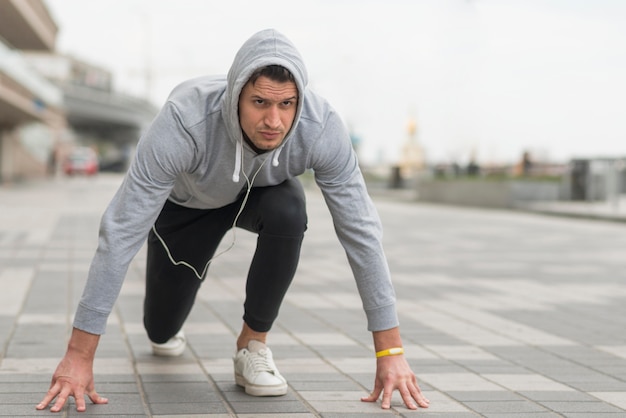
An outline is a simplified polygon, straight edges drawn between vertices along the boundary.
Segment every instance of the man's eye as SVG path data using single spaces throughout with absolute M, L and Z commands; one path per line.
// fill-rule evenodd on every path
M 264 102 L 264 100 L 260 99 L 255 99 L 254 103 L 255 101 L 255 105 L 256 104 L 262 105 Z

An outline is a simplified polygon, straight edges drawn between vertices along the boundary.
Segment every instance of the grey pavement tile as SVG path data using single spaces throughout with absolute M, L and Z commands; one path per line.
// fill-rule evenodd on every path
M 547 401 L 564 402 L 573 402 L 596 401 L 596 398 L 584 392 L 576 391 L 566 391 L 562 392 L 558 391 L 540 391 L 520 391 L 519 394 L 537 402 Z
M 311 413 L 281 413 L 279 418 L 315 418 L 318 416 Z M 277 416 L 273 413 L 253 413 L 251 414 L 237 414 L 237 418 L 272 418 Z
M 614 355 L 590 347 L 582 346 L 566 346 L 562 347 L 548 347 L 545 349 L 550 349 L 557 355 L 562 358 L 568 359 L 584 365 L 592 366 L 596 365 L 599 366 L 612 364 L 619 361 Z
M 511 413 L 487 413 L 481 416 L 488 418 L 546 418 L 550 418 L 563 417 L 563 415 L 557 413 L 549 412 L 536 412 L 534 413 L 530 412 L 518 413 L 515 412 Z
M 599 413 L 593 412 L 595 413 L 564 413 L 560 415 L 566 418 L 626 418 L 626 413 Z
M 459 363 L 466 369 L 478 374 L 520 374 L 529 372 L 525 367 L 518 365 L 513 365 L 504 363 L 500 364 L 474 364 L 464 361 Z
M 228 373 L 213 373 L 209 376 L 213 381 L 220 391 L 237 391 L 242 389 L 239 386 L 235 384 L 234 373 L 229 371 Z
M 94 373 L 94 378 L 96 385 L 103 384 L 129 383 L 136 384 L 137 380 L 135 375 L 131 374 L 106 374 Z
M 564 367 L 575 366 L 575 363 L 561 358 L 556 353 L 550 353 L 535 347 L 531 347 L 524 345 L 519 346 L 511 346 L 489 347 L 488 351 L 499 357 L 514 363 L 523 365 L 527 367 L 542 367 L 546 366 L 553 367 Z
M 290 401 L 299 401 L 299 397 L 292 391 L 288 391 L 284 396 L 272 397 L 257 397 L 246 394 L 243 388 L 237 386 L 235 390 L 229 390 L 221 392 L 221 394 L 226 401 L 231 402 L 244 402 L 267 403 L 272 403 Z M 233 389 L 232 387 L 227 389 Z
M 33 407 L 42 399 L 45 394 L 45 390 L 43 390 L 39 393 L 35 393 L 21 392 L 16 391 L 11 393 L 0 393 L 0 405 L 19 404 L 24 404 L 29 405 Z
M 20 324 L 15 330 L 5 355 L 7 357 L 22 359 L 25 358 L 36 358 L 40 357 L 47 358 L 54 357 L 59 359 L 64 355 L 67 345 L 66 341 L 67 329 L 67 325 L 46 325 Z
M 115 394 L 111 396 L 107 396 L 108 400 L 107 404 L 94 405 L 86 398 L 86 411 L 80 413 L 76 412 L 76 406 L 73 398 L 67 403 L 62 410 L 70 416 L 89 416 L 93 415 L 102 416 L 131 416 L 136 415 L 141 416 L 146 414 L 141 397 L 137 394 Z M 44 412 L 51 414 L 47 408 Z
M 615 406 L 621 408 L 626 412 L 626 392 L 593 392 L 592 395 L 596 398 Z
M 138 385 L 136 383 L 124 382 L 108 382 L 96 381 L 96 389 L 101 396 L 107 397 L 108 394 L 117 393 L 127 394 L 138 393 L 140 392 Z
M 568 382 L 567 384 L 575 389 L 587 392 L 626 392 L 626 382 L 611 379 L 607 379 L 607 380 L 595 382 Z
M 149 417 L 149 413 L 143 413 L 141 414 L 132 412 L 126 413 L 115 411 L 108 412 L 102 408 L 91 408 L 87 407 L 89 408 L 84 412 L 78 412 L 74 409 L 67 410 L 67 417 L 75 417 L 75 418 L 87 416 L 100 416 L 120 418 L 144 418 Z M 99 407 L 103 405 L 98 405 Z
M 475 418 L 478 416 L 472 412 L 433 412 L 421 410 L 415 411 L 408 411 L 401 413 L 400 417 L 405 417 L 410 418 L 418 417 L 426 416 L 424 417 L 449 418 Z M 533 415 L 529 418 L 535 418 Z M 542 417 L 536 417 L 539 418 L 544 418 Z M 518 416 L 517 418 L 522 418 Z
M 288 362 L 290 358 L 291 359 L 304 358 L 310 358 L 318 356 L 310 347 L 298 345 L 299 346 L 283 345 L 276 345 L 270 343 L 269 345 L 273 353 L 274 359 L 283 359 Z
M 486 391 L 447 391 L 447 395 L 454 399 L 463 402 L 469 402 L 473 401 L 478 402 L 487 401 L 492 402 L 515 401 L 524 401 L 523 397 L 516 393 L 507 391 L 492 391 L 494 392 Z
M 2 405 L 2 408 L 0 408 L 0 416 L 13 417 L 29 417 L 50 416 L 50 412 L 46 410 L 40 411 L 36 411 L 34 403 L 33 405 L 21 404 L 8 404 L 6 405 Z
M 152 415 L 152 418 L 232 418 L 232 415 L 228 413 L 192 413 L 190 414 L 166 414 Z
M 16 381 L 11 383 L 5 382 L 0 383 L 0 394 L 32 393 L 44 395 L 48 389 L 50 385 L 50 377 L 52 376 L 47 376 L 47 378 L 45 381 L 37 382 L 20 382 Z
M 212 387 L 207 383 L 201 382 L 158 382 L 150 383 L 144 382 L 143 387 L 147 400 L 150 404 L 159 403 L 194 403 L 219 401 L 220 397 L 214 391 Z
M 358 413 L 366 415 L 373 414 L 381 414 L 382 409 L 379 402 L 373 403 L 367 402 L 363 402 L 357 399 L 352 401 L 318 401 L 316 400 L 308 401 L 308 403 L 314 410 L 323 415 L 326 413 L 340 413 L 345 414 Z
M 422 374 L 443 373 L 462 373 L 467 372 L 467 368 L 449 361 L 443 360 L 419 360 L 409 359 L 408 362 L 418 377 Z
M 251 401 L 235 402 L 229 402 L 229 404 L 235 413 L 241 414 L 259 413 L 257 414 L 272 413 L 278 415 L 284 413 L 305 413 L 312 412 L 301 402 L 296 400 L 288 401 L 283 401 L 277 400 L 274 402 L 264 402 L 266 401 L 258 402 Z
M 145 374 L 141 375 L 141 380 L 144 384 L 149 383 L 159 383 L 168 382 L 172 383 L 179 382 L 201 382 L 206 385 L 210 385 L 208 378 L 204 375 L 199 373 L 187 374 L 178 374 L 173 373 L 169 374 Z
M 375 371 L 376 370 L 372 369 L 371 373 L 350 373 L 349 377 L 368 391 L 370 391 L 374 386 L 375 375 Z M 421 387 L 423 390 L 424 388 L 422 385 Z
M 289 381 L 289 385 L 298 391 L 334 390 L 339 391 L 364 389 L 358 384 L 351 380 L 337 380 L 333 381 L 329 380 L 317 380 L 313 381 L 305 380 L 300 381 L 291 379 Z
M 575 402 L 570 401 L 564 402 L 555 402 L 545 401 L 540 403 L 546 407 L 546 408 L 564 413 L 576 412 L 577 413 L 609 413 L 626 412 L 626 411 L 609 404 L 602 402 L 577 401 Z
M 43 382 L 50 383 L 50 376 L 46 376 L 42 374 L 31 374 L 21 373 L 17 374 L 9 373 L 0 373 L 0 385 L 1 385 L 5 383 L 9 384 L 22 383 L 39 383 Z M 0 392 L 2 387 L 0 386 Z
M 549 409 L 532 402 L 523 400 L 521 401 L 513 401 L 509 400 L 507 401 L 467 401 L 463 402 L 463 405 L 480 414 L 499 413 L 513 413 L 520 414 L 544 412 L 548 412 Z
M 368 418 L 388 418 L 396 415 L 393 410 L 384 411 L 380 410 L 375 411 L 365 412 L 362 411 L 357 413 L 335 412 L 323 412 L 319 415 L 323 418 L 360 418 L 364 416 Z M 475 418 L 475 414 L 473 417 Z
M 212 414 L 224 414 L 228 412 L 228 410 L 222 402 L 211 402 L 177 403 L 171 402 L 173 403 L 162 403 L 150 404 L 150 408 L 153 415 L 179 415 Z

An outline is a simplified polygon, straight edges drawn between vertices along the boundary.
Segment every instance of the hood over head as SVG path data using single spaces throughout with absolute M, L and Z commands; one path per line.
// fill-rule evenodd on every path
M 262 67 L 270 65 L 279 65 L 290 71 L 294 77 L 298 91 L 298 105 L 295 119 L 290 130 L 280 147 L 273 151 L 273 166 L 278 165 L 278 157 L 283 146 L 297 125 L 303 108 L 304 93 L 308 80 L 308 75 L 303 60 L 293 43 L 284 35 L 273 29 L 267 29 L 256 33 L 245 42 L 237 53 L 227 76 L 227 83 L 223 109 L 225 122 L 231 139 L 236 143 L 236 151 L 235 171 L 233 175 L 233 181 L 238 182 L 241 165 L 243 142 L 243 136 L 238 114 L 238 105 L 240 93 L 254 71 Z

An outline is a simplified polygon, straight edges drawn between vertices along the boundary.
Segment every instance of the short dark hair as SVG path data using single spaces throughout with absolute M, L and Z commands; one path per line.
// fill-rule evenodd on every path
M 260 68 L 254 71 L 250 77 L 248 81 L 254 85 L 256 81 L 259 77 L 264 76 L 274 81 L 282 83 L 291 81 L 295 83 L 295 79 L 293 75 L 289 70 L 282 66 L 278 65 L 269 65 Z

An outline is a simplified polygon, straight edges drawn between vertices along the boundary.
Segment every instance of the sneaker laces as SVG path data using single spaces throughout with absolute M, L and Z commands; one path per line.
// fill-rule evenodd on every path
M 276 370 L 271 361 L 266 349 L 262 349 L 257 352 L 252 352 L 248 350 L 249 355 L 247 357 L 249 365 L 253 368 L 254 371 L 259 373 L 264 372 L 268 372 L 272 374 L 276 374 Z

